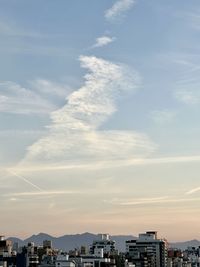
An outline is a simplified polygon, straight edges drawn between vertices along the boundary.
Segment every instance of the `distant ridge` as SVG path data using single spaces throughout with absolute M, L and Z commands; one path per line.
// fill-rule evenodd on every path
M 193 240 L 188 241 L 180 242 L 171 243 L 170 246 L 174 248 L 178 248 L 183 250 L 187 248 L 188 247 L 199 247 L 200 245 L 200 241 L 199 241 L 195 239 Z
M 79 234 L 65 235 L 58 237 L 54 237 L 45 233 L 40 233 L 36 235 L 35 234 L 31 236 L 24 240 L 14 237 L 9 237 L 8 239 L 13 241 L 14 242 L 18 242 L 19 246 L 23 246 L 30 242 L 34 242 L 37 245 L 42 245 L 44 239 L 45 240 L 52 240 L 53 246 L 53 247 L 67 251 L 77 248 L 79 248 L 83 245 L 88 247 L 92 244 L 93 240 L 96 240 L 98 236 L 95 234 L 90 233 L 86 232 L 86 233 Z M 125 241 L 128 240 L 137 238 L 131 235 L 117 235 L 115 236 L 111 236 L 112 239 L 116 241 L 116 246 L 119 251 L 125 251 Z
M 19 246 L 23 246 L 28 244 L 29 242 L 33 242 L 37 245 L 42 245 L 44 239 L 45 240 L 52 240 L 53 246 L 54 247 L 60 249 L 64 251 L 68 251 L 76 248 L 80 248 L 83 245 L 88 247 L 92 244 L 93 240 L 97 240 L 97 235 L 95 234 L 90 233 L 86 232 L 86 233 L 79 234 L 65 235 L 59 237 L 55 237 L 44 233 L 35 234 L 24 240 L 14 237 L 9 237 L 8 239 L 12 240 L 14 244 L 14 242 L 18 242 Z M 116 246 L 119 251 L 124 252 L 125 250 L 125 241 L 128 240 L 132 239 L 136 239 L 138 238 L 131 235 L 115 235 L 110 237 L 116 241 Z M 188 247 L 196 247 L 200 246 L 200 241 L 199 241 L 195 239 L 193 240 L 183 242 L 179 242 L 169 243 L 170 247 L 184 250 Z

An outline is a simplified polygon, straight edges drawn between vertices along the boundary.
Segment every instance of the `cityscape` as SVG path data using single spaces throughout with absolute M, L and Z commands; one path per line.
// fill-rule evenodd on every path
M 0 267 L 200 267 L 200 0 L 0 0 Z
M 20 247 L 18 243 L 0 236 L 0 267 L 200 267 L 200 246 L 196 247 L 189 247 L 183 250 L 172 247 L 171 248 L 166 238 L 159 238 L 157 231 L 148 231 L 145 233 L 140 233 L 137 239 L 125 240 L 125 251 L 117 250 L 116 241 L 111 238 L 109 234 L 98 234 L 96 239 L 88 246 L 82 245 L 68 251 L 59 249 L 53 246 L 52 240 L 43 240 L 42 244 L 38 245 L 34 244 L 34 242 L 30 242 L 25 245 Z

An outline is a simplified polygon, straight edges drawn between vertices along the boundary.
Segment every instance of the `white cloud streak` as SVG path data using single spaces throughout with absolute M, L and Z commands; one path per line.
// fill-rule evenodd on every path
M 112 21 L 116 19 L 126 12 L 127 11 L 132 8 L 132 6 L 136 3 L 135 0 L 118 0 L 118 1 L 114 3 L 112 7 L 105 11 L 105 18 L 110 21 Z
M 59 190 L 61 191 L 46 191 L 28 192 L 12 193 L 4 195 L 5 196 L 22 197 L 39 196 L 50 196 L 63 195 L 80 194 L 82 193 L 78 191 L 63 190 Z
M 199 31 L 200 29 L 200 19 L 199 10 L 195 12 L 178 12 L 177 16 L 181 18 L 182 19 L 187 22 L 187 26 L 188 25 L 194 30 L 195 30 Z
M 186 192 L 187 195 L 190 195 L 200 191 L 200 187 L 195 187 L 197 188 L 194 188 Z
M 0 35 L 15 37 L 20 37 L 37 38 L 44 38 L 45 36 L 45 35 L 40 33 L 34 32 L 29 29 L 30 30 L 27 30 L 17 27 L 16 26 L 13 22 L 12 24 L 9 20 L 9 23 L 5 21 L 0 21 Z
M 174 95 L 177 100 L 185 104 L 190 105 L 195 105 L 200 104 L 200 95 L 199 90 L 189 89 L 180 89 L 176 91 Z
M 156 111 L 152 111 L 150 115 L 151 118 L 155 123 L 160 125 L 163 124 L 169 123 L 173 121 L 175 117 L 176 113 L 174 111 L 168 110 L 154 110 Z
M 46 132 L 45 128 L 44 130 L 16 130 L 10 129 L 8 130 L 1 130 L 0 133 L 0 137 L 5 137 L 14 138 L 22 136 L 25 137 L 34 137 L 39 136 L 37 137 L 44 135 Z
M 105 46 L 115 41 L 115 38 L 113 37 L 106 36 L 102 36 L 98 38 L 97 37 L 96 42 L 93 46 L 93 48 L 96 48 Z
M 3 82 L 1 83 L 0 84 L 0 112 L 2 112 L 20 114 L 40 113 L 45 114 L 43 113 L 48 113 L 53 110 L 57 108 L 55 106 L 44 99 L 41 96 L 30 90 L 22 87 L 17 84 L 10 82 Z
M 82 161 L 78 163 L 74 162 L 64 162 L 61 164 L 55 162 L 55 164 L 51 164 L 51 166 L 47 165 L 39 164 L 30 164 L 32 163 L 25 165 L 18 165 L 10 168 L 11 170 L 23 172 L 29 172 L 46 171 L 69 170 L 73 169 L 96 170 L 101 169 L 114 168 L 128 166 L 135 166 L 142 165 L 140 166 L 150 165 L 169 164 L 189 163 L 193 163 L 200 162 L 200 156 L 175 156 L 177 157 L 173 157 L 149 158 L 137 158 L 133 159 L 117 160 L 118 159 L 108 161 L 110 160 L 103 161 L 105 160 L 94 161 L 94 160 L 90 161 L 90 163 Z
M 142 198 L 126 200 L 121 199 L 115 200 L 110 201 L 110 204 L 124 206 L 129 206 L 146 205 L 160 204 L 171 203 L 175 203 L 190 202 L 199 201 L 200 199 L 200 198 L 175 198 L 163 197 L 159 197 L 157 198 L 148 198 L 144 199 Z
M 53 97 L 62 98 L 66 98 L 70 91 L 70 88 L 59 84 L 58 83 L 54 83 L 44 79 L 36 79 L 30 83 L 34 89 L 37 93 L 42 95 L 46 97 L 53 96 Z
M 34 188 L 35 189 L 39 190 L 41 192 L 39 193 L 44 192 L 40 187 L 35 184 L 31 182 L 26 178 L 23 176 L 16 173 L 12 170 L 12 171 L 8 169 L 6 171 L 12 175 L 13 176 L 14 176 L 23 181 L 27 184 Z
M 26 162 L 60 162 L 65 161 L 74 162 L 82 161 L 84 162 L 100 160 L 119 159 L 130 157 L 144 156 L 150 153 L 154 150 L 154 146 L 144 134 L 128 131 L 99 130 L 99 127 L 117 110 L 116 103 L 116 99 L 123 93 L 127 91 L 135 91 L 138 87 L 140 83 L 139 75 L 134 71 L 129 69 L 122 65 L 116 64 L 94 57 L 80 56 L 81 67 L 88 69 L 89 73 L 85 75 L 85 84 L 78 90 L 68 96 L 66 105 L 51 114 L 52 123 L 49 127 L 49 133 L 46 137 L 42 138 L 35 143 L 28 149 L 28 153 L 25 159 Z
M 200 104 L 200 94 L 199 90 L 200 80 L 200 72 L 199 55 L 197 54 L 180 54 L 180 55 L 176 53 L 168 56 L 173 57 L 172 62 L 176 64 L 178 68 L 177 75 L 177 79 L 175 83 L 174 84 L 173 97 L 178 101 L 183 104 L 190 106 L 195 106 Z
M 32 88 L 25 88 L 15 83 L 11 82 L 0 82 L 0 112 L 16 114 L 38 114 L 36 115 L 48 114 L 54 110 L 58 109 L 58 103 L 61 97 L 63 102 L 64 95 L 66 98 L 69 92 L 68 88 L 60 86 L 54 83 L 44 80 L 38 80 L 31 82 Z

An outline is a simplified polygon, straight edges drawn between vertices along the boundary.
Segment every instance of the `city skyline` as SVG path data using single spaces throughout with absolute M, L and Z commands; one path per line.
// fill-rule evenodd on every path
M 158 0 L 93 0 L 71 0 L 49 1 L 0 0 L 0 59 L 0 116 L 1 120 L 0 137 L 0 194 L 2 221 L 1 231 L 7 236 L 27 237 L 32 233 L 45 232 L 57 236 L 68 233 L 95 232 L 108 232 L 112 234 L 132 234 L 154 228 L 172 241 L 200 239 L 198 231 L 200 217 L 199 212 L 200 190 L 199 173 L 200 169 L 199 114 L 200 109 L 199 72 L 199 57 L 200 7 L 196 0 L 176 2 L 170 0 L 163 4 Z

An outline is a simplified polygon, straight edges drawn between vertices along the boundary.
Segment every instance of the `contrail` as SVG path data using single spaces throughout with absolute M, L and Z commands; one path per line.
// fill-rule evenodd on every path
M 34 184 L 25 178 L 25 177 L 14 172 L 9 170 L 8 168 L 7 171 L 8 172 L 13 175 L 17 177 L 23 181 L 30 185 L 41 192 L 44 192 L 44 190 L 43 190 L 38 186 Z

